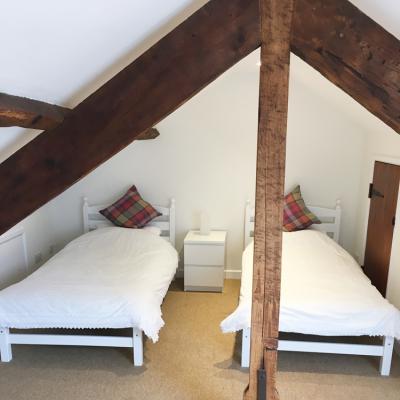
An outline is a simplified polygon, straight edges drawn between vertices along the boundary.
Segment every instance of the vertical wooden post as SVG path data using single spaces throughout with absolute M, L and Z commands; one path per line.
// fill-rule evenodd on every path
M 266 400 L 279 400 L 276 386 L 277 353 L 278 339 L 282 235 L 283 205 L 286 141 L 290 49 L 290 35 L 294 0 L 260 0 L 261 32 L 261 55 L 257 165 L 255 224 L 255 236 L 251 340 L 250 381 L 245 393 L 245 400 L 257 400 L 257 371 L 263 368 L 266 372 Z

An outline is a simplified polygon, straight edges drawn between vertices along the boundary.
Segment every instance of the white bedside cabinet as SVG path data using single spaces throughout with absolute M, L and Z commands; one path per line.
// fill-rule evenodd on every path
M 184 241 L 184 287 L 185 291 L 209 291 L 222 292 L 224 280 L 225 254 L 226 240 L 227 231 L 210 231 L 210 235 L 201 235 L 199 231 L 189 231 Z

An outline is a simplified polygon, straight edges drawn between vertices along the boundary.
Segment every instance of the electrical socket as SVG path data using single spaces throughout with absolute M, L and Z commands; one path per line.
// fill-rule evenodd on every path
M 43 260 L 43 258 L 42 253 L 39 253 L 34 256 L 34 261 L 36 265 L 40 264 Z

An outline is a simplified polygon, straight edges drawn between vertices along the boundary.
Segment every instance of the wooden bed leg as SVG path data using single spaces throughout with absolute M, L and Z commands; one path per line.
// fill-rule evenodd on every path
M 249 368 L 250 364 L 250 334 L 251 328 L 247 328 L 242 330 L 242 342 L 241 363 L 241 367 L 244 368 Z
M 9 340 L 9 329 L 7 328 L 0 328 L 0 352 L 1 362 L 10 362 L 12 359 L 12 353 L 11 344 Z
M 133 351 L 134 365 L 137 366 L 142 366 L 143 364 L 143 335 L 142 330 L 141 330 L 137 328 L 133 328 Z
M 380 366 L 380 372 L 382 376 L 389 376 L 390 374 L 392 358 L 394 345 L 394 338 L 389 336 L 385 336 L 383 342 L 383 356 L 381 357 Z

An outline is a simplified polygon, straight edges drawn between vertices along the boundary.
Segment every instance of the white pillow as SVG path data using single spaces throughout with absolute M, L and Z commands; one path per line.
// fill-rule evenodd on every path
M 160 236 L 162 231 L 161 230 L 159 227 L 153 226 L 146 226 L 141 229 L 147 231 L 157 236 Z

